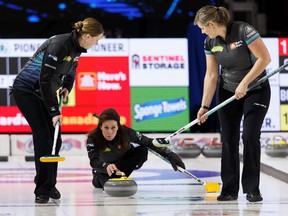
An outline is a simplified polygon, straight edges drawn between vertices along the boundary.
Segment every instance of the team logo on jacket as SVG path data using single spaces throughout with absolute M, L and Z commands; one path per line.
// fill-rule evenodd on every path
M 230 43 L 230 49 L 232 50 L 237 48 L 238 47 L 242 46 L 243 43 L 241 39 L 240 41 Z
M 248 38 L 249 38 L 255 34 L 257 33 L 255 29 L 250 26 L 246 26 L 245 28 L 245 32 Z
M 221 46 L 214 46 L 211 50 L 213 53 L 218 52 L 222 52 L 223 51 L 223 47 Z
M 65 56 L 63 60 L 64 61 L 70 62 L 72 60 L 71 56 Z
M 51 54 L 48 55 L 49 58 L 53 59 L 53 61 L 57 61 L 58 58 L 56 58 L 58 57 Z
M 253 30 L 254 29 L 250 26 L 246 26 L 245 28 L 245 32 L 247 35 L 251 33 Z
M 107 147 L 106 148 L 104 151 L 105 152 L 111 152 L 111 149 Z

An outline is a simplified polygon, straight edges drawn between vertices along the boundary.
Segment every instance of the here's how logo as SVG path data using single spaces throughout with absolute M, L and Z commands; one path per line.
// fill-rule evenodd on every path
M 109 73 L 104 71 L 100 71 L 98 72 L 79 72 L 78 75 L 78 89 L 81 90 L 101 90 L 105 91 L 106 90 L 113 90 L 117 91 L 122 90 L 122 83 L 126 81 L 128 79 L 127 78 L 126 74 L 121 71 L 113 73 L 109 72 Z

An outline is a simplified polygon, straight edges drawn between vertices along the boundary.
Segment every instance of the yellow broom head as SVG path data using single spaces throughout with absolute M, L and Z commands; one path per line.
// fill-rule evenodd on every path
M 52 155 L 50 156 L 44 156 L 40 158 L 40 161 L 45 163 L 52 162 L 61 162 L 65 160 L 65 157 L 62 157 L 58 155 Z
M 220 187 L 219 183 L 206 183 L 205 186 L 206 191 L 209 193 L 215 193 L 219 192 L 221 188 Z

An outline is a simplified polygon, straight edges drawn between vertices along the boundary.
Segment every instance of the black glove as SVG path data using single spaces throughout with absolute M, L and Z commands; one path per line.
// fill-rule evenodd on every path
M 179 170 L 177 169 L 177 165 L 178 166 L 184 169 L 185 169 L 185 165 L 179 156 L 168 148 L 166 147 L 157 147 L 152 143 L 152 139 L 151 139 L 147 147 L 159 154 L 163 157 L 163 159 L 167 161 L 168 160 L 175 171 Z
M 170 151 L 167 156 L 167 158 L 171 164 L 172 168 L 173 166 L 174 171 L 177 171 L 178 170 L 177 167 L 178 166 L 184 169 L 185 169 L 185 165 L 184 163 L 178 155 L 172 151 Z

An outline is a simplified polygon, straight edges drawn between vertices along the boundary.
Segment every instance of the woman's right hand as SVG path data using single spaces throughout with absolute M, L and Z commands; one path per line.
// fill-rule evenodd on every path
M 58 116 L 54 116 L 52 119 L 53 126 L 55 127 L 57 122 L 59 121 L 61 126 L 62 119 L 62 115 L 56 115 Z
M 196 124 L 200 125 L 205 122 L 208 118 L 208 116 L 204 114 L 208 111 L 208 110 L 202 107 L 201 107 L 198 112 L 197 115 L 198 123 Z
M 69 92 L 67 88 L 61 88 L 59 92 L 59 98 L 62 94 L 63 96 L 63 101 L 66 101 L 68 97 Z
M 120 172 L 120 169 L 119 171 L 115 164 L 109 164 L 106 169 L 107 172 L 110 177 L 113 173 Z

